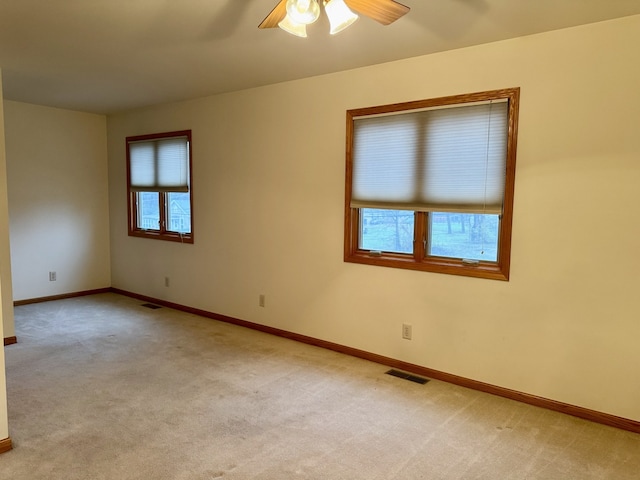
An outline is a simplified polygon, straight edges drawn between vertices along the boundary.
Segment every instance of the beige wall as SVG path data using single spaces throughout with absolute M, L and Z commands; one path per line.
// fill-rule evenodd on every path
M 15 337 L 12 284 L 12 277 L 10 243 L 8 232 L 9 230 L 9 220 L 7 190 L 7 169 L 5 151 L 4 128 L 4 116 L 1 117 L 3 122 L 0 126 L 0 131 L 3 137 L 0 164 L 0 232 L 2 232 L 0 239 L 0 280 L 1 286 L 0 290 L 1 312 L 3 320 L 4 330 L 3 334 L 0 338 Z M 0 94 L 0 103 L 3 97 Z M 0 91 L 2 86 L 0 82 Z
M 7 195 L 7 184 L 5 160 L 5 150 L 4 119 L 2 106 L 2 82 L 0 73 L 0 249 L 0 288 L 2 307 L 0 311 L 0 340 L 7 336 L 12 336 L 4 326 L 8 319 L 13 323 L 13 304 L 11 298 L 11 284 L 10 261 L 8 257 L 9 247 Z M 4 347 L 0 349 L 0 441 L 9 437 L 8 424 Z M 4 294 L 6 288 L 9 292 L 8 300 Z
M 640 234 L 640 107 L 639 16 L 223 95 L 116 115 L 108 119 L 112 270 L 112 283 L 115 287 L 327 340 L 458 375 L 640 421 L 640 349 L 636 346 L 640 333 L 640 257 L 637 253 Z M 351 264 L 342 262 L 344 177 L 345 109 L 516 86 L 522 87 L 516 182 L 511 281 L 503 282 Z M 190 128 L 193 132 L 195 245 L 184 245 L 127 237 L 124 136 Z M 401 323 L 413 324 L 413 341 L 401 340 Z M 260 293 L 266 294 L 266 308 L 257 306 Z M 170 287 L 164 287 L 163 277 L 170 276 Z
M 4 346 L 0 350 L 0 441 L 9 438 L 8 425 L 8 410 L 6 390 L 6 382 L 5 363 Z M 3 328 L 4 318 L 4 312 L 0 312 L 0 339 L 3 339 L 6 334 Z M 5 285 L 4 281 L 0 281 L 0 290 L 3 290 Z M 0 141 L 0 147 L 2 147 L 4 142 Z M 6 183 L 4 186 L 6 192 Z M 4 299 L 3 301 L 3 307 L 4 305 Z
M 110 286 L 110 259 L 108 213 L 108 182 L 106 160 L 106 117 L 102 116 L 10 101 L 5 101 L 7 169 L 9 182 L 10 231 L 13 274 L 13 300 L 31 299 Z M 57 280 L 50 283 L 48 273 L 56 271 Z

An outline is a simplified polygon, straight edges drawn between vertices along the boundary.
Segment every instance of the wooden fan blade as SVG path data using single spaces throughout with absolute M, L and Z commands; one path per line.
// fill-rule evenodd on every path
M 345 0 L 345 3 L 352 9 L 361 14 L 369 17 L 384 25 L 388 25 L 394 22 L 410 11 L 410 8 L 393 0 Z
M 278 27 L 278 23 L 284 19 L 287 13 L 286 10 L 286 4 L 287 0 L 281 0 L 276 6 L 262 22 L 258 27 L 262 29 L 267 28 L 273 28 Z

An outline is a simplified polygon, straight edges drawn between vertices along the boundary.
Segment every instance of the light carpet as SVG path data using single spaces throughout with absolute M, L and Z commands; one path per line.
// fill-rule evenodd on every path
M 364 480 L 458 479 L 636 479 L 640 477 L 640 435 L 434 380 L 422 385 L 387 375 L 385 366 L 239 327 L 164 308 L 155 311 L 141 306 L 142 302 L 113 293 L 16 307 L 16 326 L 19 343 L 6 348 L 10 433 L 15 449 L 0 456 L 0 479 L 15 480 L 64 479 L 151 479 L 155 480 L 270 479 Z

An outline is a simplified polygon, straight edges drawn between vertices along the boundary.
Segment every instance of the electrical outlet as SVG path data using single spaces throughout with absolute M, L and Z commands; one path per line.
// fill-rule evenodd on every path
M 169 287 L 170 286 L 170 282 L 169 277 L 164 277 L 164 283 L 165 287 Z
M 402 327 L 402 338 L 404 339 L 411 340 L 412 338 L 412 325 L 408 324 L 403 324 Z
M 51 281 L 52 282 L 57 280 L 57 275 L 55 271 L 50 271 L 49 274 L 49 281 Z
M 261 307 L 265 307 L 265 296 L 264 294 L 260 294 L 259 297 L 259 306 Z

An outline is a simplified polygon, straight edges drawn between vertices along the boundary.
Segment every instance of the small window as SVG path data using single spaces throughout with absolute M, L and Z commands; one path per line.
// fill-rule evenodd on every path
M 126 138 L 127 155 L 128 209 L 129 235 L 134 236 L 189 243 L 193 243 L 191 168 L 191 130 L 129 137 Z
M 347 111 L 347 147 L 345 225 L 345 261 L 375 265 L 506 280 L 509 276 L 519 88 L 501 90 Z

